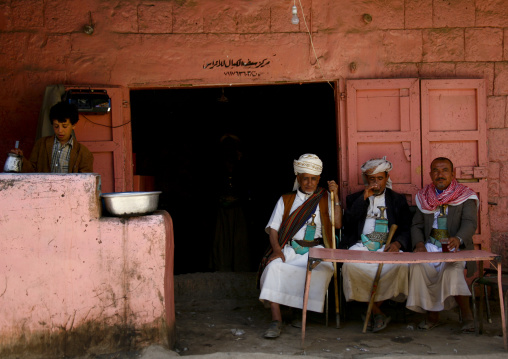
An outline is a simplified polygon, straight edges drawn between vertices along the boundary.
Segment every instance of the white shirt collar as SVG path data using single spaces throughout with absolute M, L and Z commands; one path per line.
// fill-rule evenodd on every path
M 307 194 L 301 191 L 299 187 L 297 190 L 297 195 L 301 200 L 305 201 L 313 194 Z

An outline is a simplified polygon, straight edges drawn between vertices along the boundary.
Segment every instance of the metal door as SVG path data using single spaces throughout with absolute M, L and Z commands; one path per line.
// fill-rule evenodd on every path
M 453 161 L 457 180 L 476 191 L 480 200 L 479 217 L 477 233 L 474 237 L 474 243 L 481 249 L 490 250 L 490 232 L 488 224 L 488 191 L 487 180 L 488 166 L 486 120 L 486 98 L 485 81 L 481 79 L 467 79 L 459 80 L 421 80 L 422 146 L 423 184 L 424 186 L 430 183 L 430 162 L 437 157 L 447 157 Z
M 133 186 L 132 181 L 133 176 L 132 169 L 132 148 L 130 119 L 129 92 L 127 88 L 105 88 L 93 87 L 98 90 L 106 90 L 111 100 L 111 110 L 108 114 L 100 115 L 95 115 L 80 113 L 80 119 L 75 128 L 76 137 L 80 143 L 84 144 L 94 155 L 94 172 L 101 174 L 101 189 L 103 193 L 114 192 L 131 191 Z M 67 89 L 82 89 L 85 87 L 70 87 Z M 87 85 L 86 89 L 91 88 Z
M 342 163 L 346 165 L 341 177 L 346 179 L 343 183 L 342 196 L 362 190 L 364 186 L 360 170 L 361 165 L 367 160 L 384 156 L 395 165 L 390 173 L 393 184 L 393 190 L 407 195 L 408 203 L 412 204 L 415 195 L 422 183 L 421 174 L 419 170 L 421 158 L 420 147 L 419 88 L 418 79 L 392 79 L 388 80 L 352 80 L 347 82 L 347 126 L 346 130 L 347 144 L 347 150 L 342 152 Z

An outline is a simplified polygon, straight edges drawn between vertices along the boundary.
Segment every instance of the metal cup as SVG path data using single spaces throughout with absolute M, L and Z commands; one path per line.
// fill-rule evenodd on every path
M 22 156 L 12 153 L 8 153 L 8 156 L 6 161 L 4 165 L 4 172 L 9 173 L 20 173 L 22 168 Z

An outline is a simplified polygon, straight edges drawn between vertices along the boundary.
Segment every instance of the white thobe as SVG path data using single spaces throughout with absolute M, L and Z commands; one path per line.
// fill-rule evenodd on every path
M 471 294 L 464 276 L 465 261 L 457 262 L 421 263 L 410 265 L 410 294 L 407 299 L 407 308 L 417 312 L 424 313 L 427 311 L 439 311 L 453 309 L 457 304 L 454 296 L 470 296 Z M 442 252 L 442 249 L 433 244 L 428 242 L 425 246 L 428 252 Z M 438 228 L 437 223 L 437 218 L 440 211 L 436 211 L 434 215 L 434 221 L 433 228 Z
M 372 285 L 378 269 L 379 264 L 367 263 L 345 263 L 342 267 L 343 287 L 346 300 L 350 301 L 369 302 L 371 295 Z M 375 300 L 377 302 L 390 299 L 395 301 L 402 302 L 407 298 L 408 292 L 408 264 L 384 264 L 382 270 L 376 293 Z M 385 206 L 385 194 L 377 196 L 369 196 L 370 203 L 368 208 L 366 221 L 363 230 L 363 234 L 368 234 L 373 232 L 375 227 L 375 220 L 380 214 L 379 206 Z M 361 241 L 349 248 L 349 250 L 357 250 L 368 251 Z M 377 251 L 382 252 L 385 246 L 383 246 Z M 384 217 L 388 218 L 386 211 Z
M 285 257 L 285 262 L 278 258 L 268 264 L 264 270 L 260 279 L 260 284 L 261 290 L 259 299 L 263 302 L 268 301 L 296 308 L 303 308 L 303 301 L 308 258 L 308 253 L 301 255 L 296 253 L 288 243 L 282 250 Z M 330 281 L 333 274 L 333 267 L 332 263 L 326 262 L 321 262 L 312 272 L 312 277 L 309 292 L 308 310 L 318 312 L 323 312 L 324 302 L 325 295 Z M 270 228 L 278 231 L 280 227 L 284 210 L 284 204 L 282 196 L 277 203 L 275 208 L 265 230 L 268 234 Z M 308 199 L 309 196 L 297 190 L 294 203 L 291 208 L 290 213 L 291 213 Z M 316 216 L 314 221 L 316 225 L 316 230 L 314 238 L 322 238 L 322 232 L 319 205 L 318 205 L 315 212 Z M 293 238 L 300 240 L 304 238 L 305 234 L 306 225 L 304 225 Z M 331 203 L 329 199 L 329 210 L 331 207 Z

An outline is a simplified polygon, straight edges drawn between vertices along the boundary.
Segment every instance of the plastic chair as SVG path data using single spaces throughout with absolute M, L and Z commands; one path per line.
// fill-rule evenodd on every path
M 472 300 L 473 313 L 475 330 L 476 335 L 482 334 L 483 330 L 483 303 L 480 301 L 480 320 L 478 320 L 476 306 L 475 289 L 476 285 L 483 285 L 488 322 L 492 323 L 490 307 L 488 300 L 488 294 L 487 285 L 494 289 L 498 289 L 497 275 L 497 271 L 492 269 L 485 269 L 483 277 L 475 278 L 471 284 Z M 502 280 L 502 290 L 504 293 L 504 299 L 500 297 L 500 300 L 504 300 L 505 308 L 505 317 L 508 317 L 508 273 L 503 271 Z

